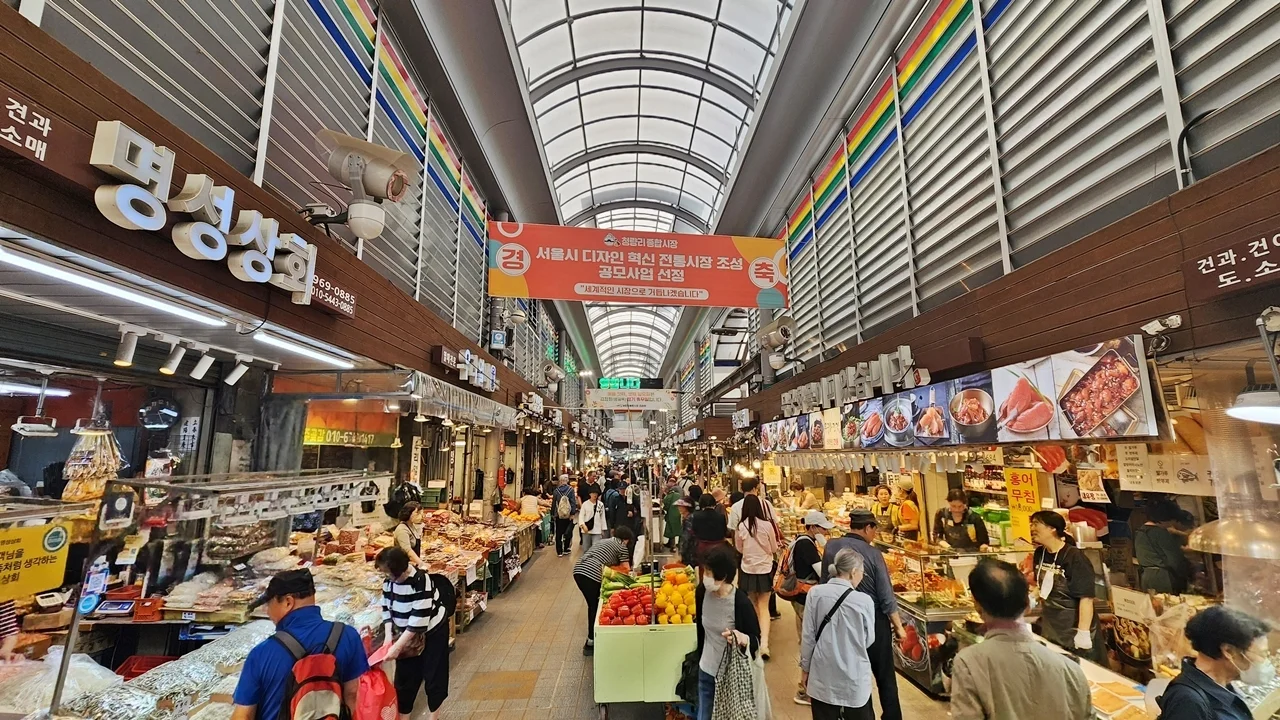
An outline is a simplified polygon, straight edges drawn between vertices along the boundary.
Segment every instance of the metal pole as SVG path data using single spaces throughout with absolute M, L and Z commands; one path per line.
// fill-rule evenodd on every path
M 905 154 L 905 138 L 903 130 L 896 62 L 896 57 L 890 55 L 890 63 L 894 116 L 896 123 L 899 169 L 902 186 L 902 203 L 904 214 L 904 224 L 908 264 L 910 295 L 913 316 L 919 316 L 919 304 L 914 253 L 914 234 L 912 224 L 907 169 Z
M 262 111 L 252 179 L 253 184 L 263 185 L 273 115 L 274 103 L 278 81 L 279 68 L 282 45 L 282 35 L 285 23 L 285 10 L 288 0 L 275 0 L 266 72 Z
M 1172 58 L 1166 17 L 1162 0 L 1147 0 L 1147 6 L 1154 51 L 1173 160 L 1178 189 L 1183 189 L 1186 184 L 1184 169 L 1180 167 L 1179 152 L 1179 138 L 1185 126 L 1176 79 L 1176 71 Z
M 976 51 L 979 67 L 980 83 L 983 96 L 983 106 L 990 164 L 992 173 L 1003 273 L 1007 274 L 1013 271 L 1011 259 L 1006 212 L 999 159 L 998 133 L 996 127 L 994 113 L 994 100 L 988 60 L 988 51 L 983 23 L 981 0 L 972 0 L 972 15 L 975 23 Z

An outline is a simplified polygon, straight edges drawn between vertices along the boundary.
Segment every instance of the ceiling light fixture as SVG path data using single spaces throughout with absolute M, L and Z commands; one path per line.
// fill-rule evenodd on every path
M 11 395 L 26 395 L 37 396 L 41 394 L 41 388 L 37 386 L 6 382 L 0 382 L 0 394 Z M 62 398 L 69 397 L 71 393 L 68 389 L 48 388 L 44 394 L 49 397 L 57 397 Z
M 252 335 L 255 340 L 282 350 L 305 357 L 342 369 L 353 369 L 356 364 L 346 359 L 333 355 L 293 342 L 283 339 L 259 330 Z
M 170 352 L 159 369 L 160 374 L 172 376 L 176 373 L 187 351 L 186 347 L 176 342 L 172 347 Z
M 1280 425 L 1280 365 L 1275 354 L 1275 344 L 1280 335 L 1280 307 L 1269 307 L 1261 313 L 1256 322 L 1269 365 L 1274 379 L 1274 383 L 1261 383 L 1256 379 L 1254 368 L 1257 360 L 1251 360 L 1245 365 L 1246 384 L 1236 398 L 1232 406 L 1224 411 L 1228 416 L 1241 420 L 1276 425 Z
M 418 423 L 424 423 L 428 421 L 428 417 L 419 410 L 414 417 L 414 421 Z
M 196 351 L 202 353 L 189 375 L 192 379 L 199 380 L 203 379 L 216 360 L 214 356 L 210 355 L 208 346 L 192 345 L 190 348 Z
M 223 327 L 227 323 L 220 318 L 214 317 L 150 295 L 135 291 L 48 263 L 20 254 L 0 245 L 0 262 L 27 270 L 74 285 L 192 321 L 210 327 Z
M 229 386 L 233 386 L 241 379 L 248 369 L 248 363 L 254 360 L 251 358 L 237 355 L 235 359 L 236 363 L 234 367 L 224 378 L 224 383 Z
M 121 338 L 113 364 L 118 367 L 128 367 L 132 366 L 134 357 L 136 350 L 139 337 L 138 333 L 131 330 L 123 330 Z

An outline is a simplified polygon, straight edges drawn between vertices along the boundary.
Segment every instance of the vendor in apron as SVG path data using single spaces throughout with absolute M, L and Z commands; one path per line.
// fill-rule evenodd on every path
M 921 519 L 918 499 L 913 480 L 910 476 L 902 476 L 895 482 L 899 492 L 899 503 L 894 527 L 896 537 L 903 541 L 915 541 L 919 539 Z
M 1040 600 L 1041 614 L 1041 636 L 1093 662 L 1102 662 L 1105 654 L 1094 609 L 1096 578 L 1091 562 L 1066 534 L 1066 521 L 1057 513 L 1045 510 L 1034 513 L 1029 520 L 1033 540 L 1039 545 L 1033 556 L 1032 569 Z
M 882 484 L 876 486 L 874 490 L 875 499 L 870 510 L 877 520 L 878 532 L 883 540 L 891 541 L 897 522 L 897 508 L 892 502 L 892 490 L 886 485 Z
M 947 506 L 939 510 L 934 519 L 933 534 L 935 542 L 963 552 L 987 551 L 989 543 L 989 537 L 985 522 L 978 514 L 969 508 L 967 495 L 964 490 L 958 488 L 950 490 L 947 496 Z
M 402 506 L 398 515 L 399 522 L 393 532 L 394 544 L 408 555 L 411 565 L 417 567 L 422 565 L 421 555 L 422 513 L 419 504 L 415 502 L 407 502 Z

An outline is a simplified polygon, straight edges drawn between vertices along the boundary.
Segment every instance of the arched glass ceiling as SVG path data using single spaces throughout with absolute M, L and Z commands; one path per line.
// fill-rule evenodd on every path
M 650 232 L 706 233 L 723 196 L 792 11 L 794 0 L 506 0 L 507 13 L 565 223 Z M 605 374 L 657 375 L 679 316 L 679 308 L 590 304 L 588 314 Z
M 648 199 L 679 207 L 701 221 L 676 230 L 705 232 L 716 206 L 721 202 L 727 178 L 741 146 L 791 12 L 793 0 L 506 0 L 509 18 L 533 104 L 535 116 L 565 219 L 617 200 Z

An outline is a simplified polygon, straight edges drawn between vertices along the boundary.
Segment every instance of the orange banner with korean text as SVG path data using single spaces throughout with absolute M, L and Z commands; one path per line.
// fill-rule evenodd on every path
M 685 306 L 784 308 L 788 305 L 787 259 L 784 241 L 774 238 L 684 234 L 493 222 L 488 223 L 488 275 L 490 296 Z

